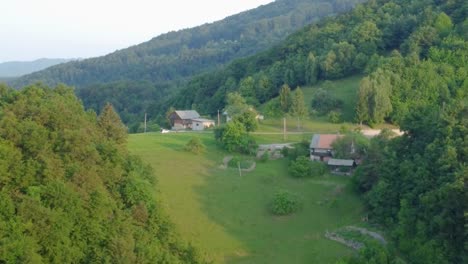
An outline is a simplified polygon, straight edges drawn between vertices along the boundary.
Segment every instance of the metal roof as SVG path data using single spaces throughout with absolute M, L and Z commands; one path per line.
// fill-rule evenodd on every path
M 200 116 L 197 111 L 193 110 L 179 110 L 174 112 L 182 119 L 195 119 L 200 118 Z
M 192 121 L 201 122 L 213 122 L 214 124 L 214 120 L 202 118 L 194 118 L 196 119 L 192 119 Z
M 332 144 L 337 138 L 341 137 L 341 135 L 335 134 L 314 134 L 311 141 L 310 148 L 330 149 L 332 149 Z
M 340 159 L 334 159 L 332 158 L 328 160 L 328 165 L 335 166 L 345 166 L 350 167 L 354 166 L 355 163 L 354 160 Z

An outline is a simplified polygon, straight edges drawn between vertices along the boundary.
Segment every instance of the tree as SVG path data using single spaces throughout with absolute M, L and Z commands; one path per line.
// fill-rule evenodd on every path
M 228 122 L 223 128 L 221 131 L 221 135 L 220 135 L 219 139 L 224 149 L 225 149 L 230 152 L 234 152 L 239 150 L 240 146 L 242 146 L 243 142 L 243 137 L 247 134 L 244 126 L 240 123 L 236 121 L 231 121 L 233 122 Z
M 392 106 L 390 98 L 392 86 L 388 72 L 384 72 L 381 68 L 368 77 L 366 77 L 361 81 L 358 95 L 357 110 L 357 118 L 360 123 L 366 120 L 370 124 L 378 124 L 383 122 L 384 118 L 388 117 L 392 110 Z
M 301 88 L 297 87 L 292 97 L 291 107 L 290 111 L 291 115 L 297 119 L 298 121 L 298 129 L 300 129 L 301 125 L 301 121 L 308 116 L 308 110 L 305 104 L 304 100 L 304 96 Z
M 114 141 L 119 144 L 125 144 L 127 137 L 127 129 L 121 121 L 120 117 L 118 115 L 114 110 L 111 104 L 109 102 L 104 108 L 98 118 L 98 125 L 103 131 L 106 138 Z
M 241 114 L 239 114 L 233 117 L 232 120 L 241 123 L 245 128 L 247 132 L 251 132 L 256 130 L 258 127 L 258 122 L 256 117 L 257 115 L 254 111 L 250 110 L 248 110 Z
M 245 112 L 249 111 L 250 107 L 246 102 L 245 98 L 240 94 L 236 92 L 232 92 L 234 93 L 228 93 L 226 99 L 226 111 L 231 118 L 235 116 L 240 115 Z
M 257 105 L 258 103 L 257 94 L 256 92 L 255 81 L 252 76 L 248 76 L 240 81 L 239 86 L 239 93 L 240 93 L 242 97 L 244 97 L 249 104 Z
M 332 146 L 335 153 L 334 155 L 338 158 L 345 159 L 360 159 L 364 157 L 367 153 L 369 146 L 369 140 L 365 136 L 360 133 L 349 133 L 339 138 L 332 143 Z
M 241 123 L 245 128 L 248 132 L 256 130 L 258 126 L 257 117 L 256 119 L 257 114 L 252 106 L 248 105 L 243 97 L 238 93 L 229 93 L 227 96 L 227 100 L 226 111 L 232 120 Z
M 284 113 L 288 113 L 291 103 L 291 90 L 288 84 L 283 84 L 281 88 L 280 89 L 279 95 L 280 99 L 280 105 L 283 112 Z
M 451 31 L 453 27 L 453 24 L 451 19 L 446 13 L 442 12 L 438 15 L 434 25 L 441 37 L 445 37 L 448 36 Z
M 305 72 L 306 79 L 306 83 L 309 85 L 313 85 L 317 83 L 318 79 L 318 71 L 319 67 L 317 59 L 312 52 L 310 52 L 307 58 L 306 65 L 306 74 Z

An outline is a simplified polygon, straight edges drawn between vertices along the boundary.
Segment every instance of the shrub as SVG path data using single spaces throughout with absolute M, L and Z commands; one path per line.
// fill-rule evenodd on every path
M 311 176 L 313 177 L 317 177 L 321 176 L 325 174 L 327 170 L 327 166 L 323 163 L 318 161 L 311 161 L 309 164 L 311 171 Z
M 271 207 L 271 212 L 276 215 L 288 215 L 298 211 L 302 207 L 302 203 L 298 196 L 297 195 L 286 190 L 281 190 L 275 193 Z
M 301 156 L 305 157 L 309 157 L 310 153 L 309 145 L 310 143 L 306 141 L 301 141 L 303 142 L 294 145 L 294 148 L 290 149 L 289 149 L 286 147 L 283 148 L 281 152 L 284 156 L 289 158 L 291 160 L 295 160 L 299 157 Z
M 341 113 L 338 111 L 330 111 L 327 116 L 329 121 L 332 123 L 336 123 L 335 124 L 340 122 L 341 120 Z
M 185 150 L 197 154 L 199 154 L 205 151 L 206 147 L 205 146 L 198 137 L 192 137 L 189 142 L 185 145 Z
M 260 160 L 260 161 L 264 163 L 268 161 L 270 156 L 269 152 L 267 151 L 266 151 L 261 155 Z
M 294 177 L 298 178 L 302 178 L 312 176 L 312 173 L 311 162 L 308 157 L 300 156 L 294 161 L 291 161 L 291 162 L 289 166 L 289 173 Z
M 230 167 L 234 167 L 236 168 L 238 167 L 238 163 L 239 163 L 243 160 L 240 157 L 236 156 L 235 156 L 228 162 L 228 166 Z

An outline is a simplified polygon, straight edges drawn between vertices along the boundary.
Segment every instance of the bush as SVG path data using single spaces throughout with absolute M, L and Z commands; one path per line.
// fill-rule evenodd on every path
M 288 215 L 298 211 L 302 207 L 302 203 L 298 196 L 297 195 L 286 190 L 281 190 L 275 193 L 271 207 L 271 212 L 276 215 Z
M 264 163 L 268 161 L 270 157 L 270 155 L 268 151 L 266 151 L 261 155 L 260 160 L 263 164 Z
M 330 111 L 327 116 L 329 121 L 332 123 L 336 123 L 335 124 L 340 122 L 341 120 L 341 113 L 337 111 Z
M 327 166 L 323 163 L 318 161 L 311 161 L 309 164 L 309 165 L 311 169 L 311 176 L 314 177 L 319 177 L 325 174 L 327 170 Z
M 294 177 L 298 178 L 302 178 L 312 176 L 312 173 L 311 162 L 309 158 L 303 156 L 299 156 L 295 161 L 291 161 L 290 165 L 289 166 L 289 173 Z
M 305 157 L 309 157 L 310 153 L 309 142 L 307 141 L 301 141 L 303 142 L 294 145 L 294 148 L 290 149 L 286 147 L 283 148 L 281 152 L 284 156 L 289 158 L 291 160 L 295 160 L 299 157 L 301 156 Z
M 198 137 L 192 137 L 189 142 L 185 145 L 185 150 L 197 154 L 199 154 L 205 151 L 206 147 L 205 146 Z

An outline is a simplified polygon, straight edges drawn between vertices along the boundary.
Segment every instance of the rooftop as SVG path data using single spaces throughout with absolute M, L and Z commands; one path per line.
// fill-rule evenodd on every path
M 333 134 L 314 134 L 311 141 L 310 148 L 330 149 L 332 149 L 332 143 L 337 139 L 343 135 Z
M 197 111 L 193 110 L 178 110 L 174 112 L 182 119 L 195 119 L 200 118 L 200 116 Z
M 335 166 L 344 166 L 351 167 L 355 164 L 354 160 L 340 159 L 334 159 L 332 158 L 328 160 L 328 165 Z

